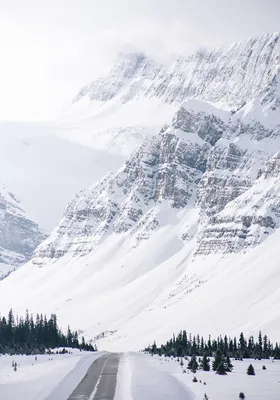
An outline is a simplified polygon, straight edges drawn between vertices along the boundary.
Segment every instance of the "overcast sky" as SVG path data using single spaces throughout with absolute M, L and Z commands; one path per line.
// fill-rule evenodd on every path
M 265 32 L 280 31 L 280 0 L 135 0 L 0 0 L 0 119 L 37 120 L 48 118 L 69 103 L 80 87 L 93 79 L 116 55 L 122 46 L 133 45 L 159 57 L 164 57 L 171 52 L 188 52 L 200 46 L 211 48 Z

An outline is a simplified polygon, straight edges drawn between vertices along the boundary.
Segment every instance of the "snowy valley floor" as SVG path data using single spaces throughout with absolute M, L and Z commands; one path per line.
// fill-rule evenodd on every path
M 244 392 L 247 400 L 280 400 L 280 360 L 263 360 L 259 361 L 255 360 L 233 361 L 234 371 L 225 376 L 216 375 L 213 371 L 206 372 L 202 371 L 198 371 L 195 375 L 198 380 L 197 384 L 192 382 L 194 374 L 190 372 L 183 374 L 182 370 L 186 365 L 182 368 L 179 364 L 176 359 L 171 360 L 164 357 L 146 355 L 139 353 L 127 353 L 122 356 L 120 363 L 118 380 L 115 400 L 202 400 L 206 392 L 210 400 L 238 400 L 239 392 Z M 250 362 L 255 367 L 256 376 L 248 376 L 246 372 Z M 266 365 L 267 370 L 262 370 L 262 365 Z M 202 384 L 206 381 L 206 385 Z
M 234 370 L 226 376 L 218 376 L 212 371 L 208 372 L 198 371 L 195 375 L 199 382 L 193 383 L 194 374 L 190 372 L 183 373 L 187 363 L 182 367 L 176 359 L 148 355 L 141 353 L 128 352 L 121 356 L 119 366 L 115 400 L 203 400 L 205 393 L 210 400 L 237 400 L 240 392 L 244 392 L 247 400 L 280 400 L 280 360 L 255 360 L 233 361 Z M 34 356 L 0 356 L 0 400 L 18 399 L 27 400 L 67 400 L 70 395 L 86 374 L 90 365 L 104 353 L 81 353 L 75 350 L 74 354 L 56 355 L 39 355 L 36 362 Z M 250 376 L 246 374 L 247 368 L 250 363 L 255 367 L 256 376 Z M 15 372 L 12 367 L 12 361 L 16 361 L 19 369 Z M 263 364 L 268 369 L 262 370 Z M 105 379 L 111 379 L 109 374 Z

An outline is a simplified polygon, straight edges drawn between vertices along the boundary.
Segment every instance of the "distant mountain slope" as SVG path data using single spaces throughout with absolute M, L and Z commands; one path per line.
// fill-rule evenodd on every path
M 0 182 L 0 263 L 16 267 L 28 261 L 31 257 L 34 250 L 46 237 L 46 236 L 39 228 L 37 224 L 27 218 L 13 194 L 9 193 L 4 186 Z
M 66 128 L 65 135 L 95 148 L 106 148 L 113 152 L 120 152 L 128 155 L 143 139 L 147 134 L 152 136 L 166 123 L 170 123 L 173 116 L 179 104 L 188 99 L 193 98 L 212 103 L 219 107 L 235 112 L 254 99 L 269 86 L 279 64 L 280 50 L 279 33 L 267 34 L 212 51 L 200 50 L 193 54 L 174 57 L 167 63 L 163 64 L 140 52 L 132 53 L 121 53 L 114 66 L 101 77 L 82 88 L 75 98 L 71 107 L 59 118 L 59 123 Z
M 185 56 L 180 56 L 169 65 L 159 64 L 142 53 L 135 53 L 121 54 L 119 61 L 108 74 L 94 82 L 82 88 L 74 100 L 74 103 L 86 97 L 92 102 L 106 102 L 118 96 L 124 104 L 134 99 L 158 97 L 162 102 L 179 104 L 188 98 L 193 97 L 210 102 L 217 103 L 233 109 L 243 105 L 253 98 L 267 86 L 275 72 L 272 67 L 279 61 L 280 48 L 279 40 L 279 32 L 249 39 L 214 51 L 200 50 L 193 54 Z

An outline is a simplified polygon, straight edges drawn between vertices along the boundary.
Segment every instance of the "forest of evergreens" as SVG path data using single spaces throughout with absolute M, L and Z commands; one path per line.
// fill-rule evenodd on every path
M 25 317 L 14 316 L 12 308 L 9 312 L 7 317 L 3 316 L 0 316 L 0 354 L 42 354 L 49 350 L 59 347 L 64 347 L 77 348 L 82 350 L 95 351 L 94 347 L 90 343 L 86 343 L 83 336 L 80 342 L 77 332 L 71 330 L 69 326 L 67 332 L 63 333 L 58 324 L 57 317 L 54 313 L 48 318 L 45 316 L 37 314 L 35 318 L 27 310 Z
M 273 344 L 266 335 L 262 335 L 260 331 L 257 340 L 252 336 L 246 338 L 242 332 L 237 340 L 236 336 L 232 338 L 226 335 L 222 337 L 222 335 L 214 339 L 209 336 L 206 340 L 204 337 L 197 335 L 188 335 L 185 329 L 175 337 L 175 335 L 163 345 L 159 346 L 155 343 L 144 350 L 152 354 L 156 354 L 168 356 L 174 356 L 178 357 L 195 355 L 198 356 L 214 356 L 218 352 L 225 357 L 232 357 L 236 359 L 248 358 L 267 359 L 271 357 L 276 359 L 280 359 L 280 348 L 278 343 Z

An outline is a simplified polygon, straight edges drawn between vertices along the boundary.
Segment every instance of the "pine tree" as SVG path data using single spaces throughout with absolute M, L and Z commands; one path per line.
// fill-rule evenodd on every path
M 216 371 L 218 367 L 222 360 L 222 356 L 220 351 L 217 351 L 215 357 L 215 358 L 212 364 L 212 368 L 215 372 Z
M 191 359 L 188 364 L 188 369 L 190 369 L 193 373 L 197 373 L 196 372 L 198 368 L 198 364 L 197 362 L 196 355 L 193 355 Z
M 177 357 L 182 357 L 183 355 L 183 351 L 182 346 L 179 346 L 177 349 Z
M 200 368 L 204 371 L 210 371 L 210 359 L 206 356 L 205 352 L 204 354 L 200 364 Z
M 151 352 L 152 354 L 156 354 L 156 352 L 157 346 L 155 340 L 152 346 Z
M 226 368 L 225 363 L 223 358 L 222 360 L 218 366 L 216 370 L 216 373 L 219 375 L 224 375 L 228 374 L 226 372 Z
M 268 338 L 267 335 L 264 335 L 263 340 L 263 356 L 264 358 L 268 358 L 269 350 Z
M 233 368 L 233 365 L 232 364 L 229 356 L 227 356 L 226 359 L 226 371 L 228 372 L 232 372 Z
M 243 357 L 246 349 L 246 343 L 243 332 L 242 331 L 240 335 L 239 342 L 240 356 Z
M 253 366 L 254 365 L 250 364 L 247 370 L 247 374 L 250 375 L 255 375 L 255 371 Z

